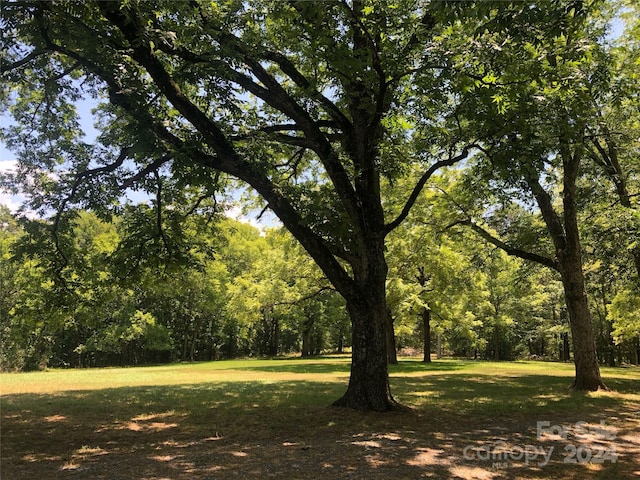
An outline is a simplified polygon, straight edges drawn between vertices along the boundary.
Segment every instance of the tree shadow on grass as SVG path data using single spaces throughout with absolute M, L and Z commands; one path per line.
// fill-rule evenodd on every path
M 21 479 L 201 479 L 254 478 L 322 479 L 505 478 L 630 478 L 640 470 L 639 405 L 623 395 L 610 394 L 596 395 L 571 394 L 566 388 L 567 377 L 529 375 L 509 377 L 454 373 L 432 374 L 392 378 L 393 388 L 399 399 L 416 407 L 413 413 L 374 414 L 326 407 L 345 389 L 342 383 L 296 381 L 278 382 L 225 382 L 170 386 L 122 388 L 43 395 L 11 395 L 2 398 L 2 478 Z M 596 438 L 576 438 L 576 421 L 597 425 L 602 421 L 616 428 L 615 438 L 603 442 Z M 568 428 L 567 438 L 537 435 L 537 421 Z M 599 453 L 601 448 L 615 447 L 616 462 L 610 457 L 601 463 L 578 462 Z M 631 395 L 637 392 L 637 381 L 616 378 L 616 390 Z M 554 449 L 547 463 L 539 452 Z
M 316 374 L 337 374 L 335 373 L 348 374 L 350 371 L 350 363 L 342 359 L 342 361 L 330 362 L 333 357 L 329 357 L 329 364 L 325 357 L 313 357 L 305 359 L 297 359 L 293 361 L 289 358 L 279 359 L 275 359 L 272 365 L 266 365 L 245 366 L 233 368 L 233 370 L 248 371 L 255 371 L 279 373 Z M 448 360 L 440 362 L 425 363 L 412 360 L 401 361 L 396 365 L 390 366 L 390 372 L 395 373 L 443 372 L 463 370 L 473 363 L 472 361 L 452 360 Z M 284 360 L 290 360 L 286 364 Z M 282 363 L 276 360 L 283 360 Z
M 350 364 L 346 362 L 327 363 L 327 361 L 320 358 L 310 359 L 296 359 L 295 363 L 285 363 L 280 361 L 274 360 L 272 364 L 266 366 L 262 365 L 236 367 L 232 368 L 234 370 L 279 373 L 314 374 L 348 374 L 350 371 Z
M 398 377 L 392 379 L 392 389 L 400 400 L 412 405 L 437 405 L 440 409 L 461 414 L 486 413 L 505 413 L 525 411 L 534 413 L 551 409 L 555 411 L 575 411 L 584 408 L 600 408 L 614 406 L 625 401 L 616 394 L 638 394 L 638 381 L 633 379 L 614 378 L 607 381 L 612 391 L 610 395 L 605 392 L 593 393 L 574 392 L 568 388 L 568 379 L 564 377 L 541 375 L 524 375 L 512 377 L 472 374 L 456 374 L 454 375 L 434 375 L 418 377 Z

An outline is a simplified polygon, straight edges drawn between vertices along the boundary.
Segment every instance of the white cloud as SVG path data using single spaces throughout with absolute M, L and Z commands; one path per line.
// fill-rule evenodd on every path
M 272 212 L 268 210 L 263 213 L 260 219 L 257 218 L 261 211 L 257 210 L 252 210 L 249 215 L 243 214 L 242 207 L 235 205 L 225 211 L 225 215 L 228 217 L 244 223 L 248 223 L 262 232 L 267 228 L 277 227 L 281 225 L 279 220 Z
M 241 206 L 235 205 L 225 211 L 225 216 L 236 220 L 241 222 L 250 224 L 256 228 L 261 230 L 263 226 L 256 220 L 247 216 L 243 214 Z
M 0 160 L 0 173 L 7 172 L 8 172 L 15 169 L 17 165 L 17 160 Z
M 16 212 L 20 206 L 22 202 L 22 197 L 10 194 L 4 190 L 0 187 L 0 204 L 8 207 L 12 212 Z M 17 165 L 17 160 L 0 160 L 0 173 L 6 173 L 11 171 L 15 169 Z
M 0 205 L 3 205 L 9 208 L 10 211 L 15 213 L 20 208 L 21 203 L 17 197 L 0 192 Z

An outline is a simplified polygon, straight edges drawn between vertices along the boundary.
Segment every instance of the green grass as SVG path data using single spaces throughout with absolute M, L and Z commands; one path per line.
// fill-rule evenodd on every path
M 587 393 L 571 392 L 569 388 L 574 372 L 574 365 L 543 362 L 482 362 L 448 361 L 444 360 L 426 368 L 418 361 L 403 362 L 400 366 L 391 369 L 397 396 L 402 401 L 418 408 L 436 408 L 462 414 L 490 415 L 525 411 L 532 413 L 574 411 L 578 409 L 591 407 L 606 408 L 621 404 L 640 401 L 639 388 L 640 368 L 620 369 L 603 368 L 602 372 L 605 382 L 612 391 Z
M 193 398 L 195 404 L 202 403 L 200 396 L 211 402 L 232 406 L 245 405 L 247 401 L 264 406 L 279 406 L 328 405 L 341 394 L 348 380 L 350 361 L 344 357 L 328 357 L 308 360 L 293 358 L 273 360 L 238 360 L 143 367 L 87 369 L 54 369 L 43 372 L 0 374 L 0 392 L 5 398 L 4 405 L 8 408 L 16 398 L 37 398 L 45 394 L 49 399 L 82 398 L 89 396 L 137 396 L 154 391 L 158 402 L 173 401 L 170 397 Z M 438 409 L 460 413 L 487 414 L 504 413 L 524 410 L 532 412 L 551 409 L 559 411 L 597 405 L 605 407 L 640 400 L 637 396 L 640 368 L 602 368 L 603 378 L 612 391 L 583 394 L 570 392 L 567 388 L 573 374 L 573 365 L 539 362 L 491 362 L 452 360 L 441 360 L 426 364 L 414 359 L 402 359 L 399 364 L 390 366 L 392 390 L 398 400 L 417 409 Z
M 346 469 L 370 458 L 353 448 L 376 444 L 386 456 L 390 471 L 359 465 L 368 478 L 420 478 L 420 471 L 410 454 L 422 455 L 425 448 L 453 452 L 461 449 L 465 442 L 481 442 L 498 434 L 523 438 L 530 443 L 538 420 L 557 422 L 598 421 L 616 422 L 620 429 L 627 429 L 640 447 L 640 418 L 640 368 L 601 368 L 610 392 L 572 393 L 568 388 L 573 376 L 573 365 L 537 362 L 482 362 L 445 359 L 426 364 L 414 359 L 404 359 L 389 368 L 393 395 L 402 403 L 415 409 L 411 414 L 376 414 L 346 411 L 328 408 L 345 390 L 349 375 L 350 359 L 340 356 L 313 359 L 241 360 L 128 368 L 111 368 L 0 374 L 2 421 L 2 478 L 67 478 L 64 473 L 74 472 L 76 478 L 232 478 L 240 471 L 251 479 L 259 465 L 296 464 L 295 456 L 285 461 L 283 446 L 314 443 L 317 447 L 308 457 L 332 451 Z M 606 472 L 607 478 L 623 478 L 640 465 L 619 463 L 573 474 L 561 463 L 532 478 L 598 478 Z M 231 455 L 218 464 L 217 476 L 197 475 L 184 466 L 179 473 L 158 473 L 158 468 L 168 466 L 156 458 L 189 458 L 189 465 L 218 461 L 209 455 L 214 443 L 220 455 Z M 107 474 L 117 461 L 137 471 L 139 464 L 150 470 L 147 476 Z M 441 461 L 428 467 L 442 470 L 442 478 L 465 476 Z M 277 470 L 288 478 L 308 478 L 290 471 Z M 408 476 L 396 475 L 404 469 L 413 469 Z M 246 452 L 262 452 L 248 459 Z M 192 445 L 188 451 L 175 445 Z M 324 465 L 325 457 L 313 459 Z

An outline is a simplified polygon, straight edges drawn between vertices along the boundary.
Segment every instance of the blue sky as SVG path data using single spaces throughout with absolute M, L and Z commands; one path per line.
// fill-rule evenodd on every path
M 94 140 L 99 133 L 94 127 L 91 110 L 95 105 L 95 101 L 81 100 L 76 105 L 85 134 L 85 139 L 90 142 Z M 0 139 L 0 173 L 13 169 L 16 163 L 14 154 L 7 149 L 5 144 Z M 5 192 L 0 189 L 0 204 L 8 205 L 12 212 L 16 210 L 24 199 L 20 196 L 13 196 Z M 0 126 L 4 127 L 8 125 L 11 118 L 7 115 L 0 114 Z

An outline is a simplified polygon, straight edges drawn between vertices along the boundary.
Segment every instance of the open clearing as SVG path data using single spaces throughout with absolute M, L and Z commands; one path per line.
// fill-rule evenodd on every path
M 612 391 L 578 394 L 567 391 L 573 375 L 573 365 L 537 362 L 482 362 L 442 360 L 427 364 L 408 358 L 391 367 L 392 390 L 397 399 L 414 408 L 413 412 L 380 414 L 358 412 L 328 407 L 345 391 L 349 373 L 349 359 L 343 356 L 311 359 L 242 360 L 118 369 L 61 370 L 1 375 L 1 480 L 44 479 L 166 480 L 271 478 L 282 479 L 546 479 L 625 479 L 640 476 L 640 368 L 602 368 L 603 378 Z

